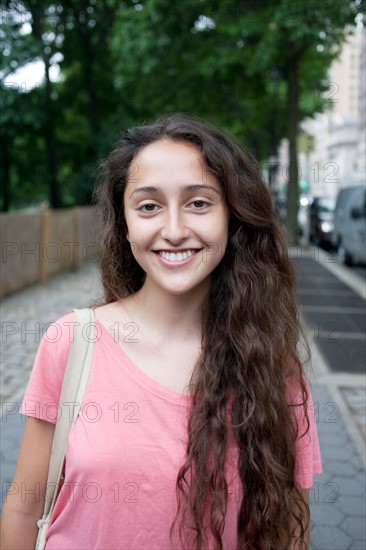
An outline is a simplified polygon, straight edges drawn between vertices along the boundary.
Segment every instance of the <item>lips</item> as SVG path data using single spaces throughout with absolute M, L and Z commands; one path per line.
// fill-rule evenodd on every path
M 200 250 L 203 248 L 188 248 L 186 249 L 165 249 L 153 250 L 153 252 L 158 253 L 162 252 L 175 253 L 193 251 L 195 252 Z
M 191 262 L 193 258 L 197 256 L 199 251 L 203 249 L 185 249 L 181 252 L 178 251 L 174 252 L 162 250 L 163 251 L 154 251 L 160 262 L 167 266 L 172 267 L 176 267 L 183 266 Z

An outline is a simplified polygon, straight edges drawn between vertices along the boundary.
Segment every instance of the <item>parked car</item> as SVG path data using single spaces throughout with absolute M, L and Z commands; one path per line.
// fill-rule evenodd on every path
M 309 208 L 309 240 L 318 246 L 331 248 L 333 244 L 332 239 L 334 224 L 335 199 L 324 197 L 315 197 Z
M 350 266 L 356 263 L 366 263 L 366 184 L 341 189 L 338 195 L 336 204 L 334 221 L 333 244 L 337 248 L 340 261 Z

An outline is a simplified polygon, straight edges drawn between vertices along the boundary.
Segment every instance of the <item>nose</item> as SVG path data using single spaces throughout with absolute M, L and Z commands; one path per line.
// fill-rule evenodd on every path
M 181 241 L 189 236 L 189 230 L 186 224 L 186 220 L 184 214 L 177 209 L 169 209 L 164 218 L 163 222 L 163 226 L 161 230 L 161 235 L 164 239 L 173 243 L 177 244 Z

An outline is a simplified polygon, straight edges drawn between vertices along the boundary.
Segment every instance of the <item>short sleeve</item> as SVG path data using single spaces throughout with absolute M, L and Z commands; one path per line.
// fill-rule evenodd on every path
M 294 418 L 297 424 L 297 437 L 295 445 L 295 473 L 294 471 L 295 484 L 298 489 L 307 489 L 313 486 L 313 475 L 322 473 L 322 466 L 320 449 L 318 437 L 312 393 L 309 384 L 305 381 L 306 388 L 308 393 L 307 409 L 309 424 L 309 430 L 305 414 L 305 406 L 299 404 L 303 403 L 301 389 L 298 383 L 292 387 L 289 393 L 289 403 L 300 405 L 292 407 Z
M 55 424 L 59 415 L 59 410 L 58 406 L 59 402 L 63 379 L 73 335 L 74 313 L 72 312 L 60 318 L 49 326 L 43 335 L 38 349 L 25 393 L 19 412 L 25 415 L 41 419 Z

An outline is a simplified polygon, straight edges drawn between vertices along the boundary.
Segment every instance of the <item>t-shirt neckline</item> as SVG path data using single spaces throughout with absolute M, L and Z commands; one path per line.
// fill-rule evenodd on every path
M 119 355 L 128 363 L 129 371 L 133 377 L 143 385 L 168 400 L 180 403 L 184 402 L 188 405 L 191 403 L 192 397 L 191 395 L 181 394 L 162 385 L 154 379 L 149 376 L 136 366 L 132 360 L 128 356 L 123 349 L 113 338 L 107 329 L 94 315 L 94 323 L 99 326 L 103 334 L 106 338 L 110 345 L 115 351 Z M 94 314 L 94 308 L 92 308 Z

